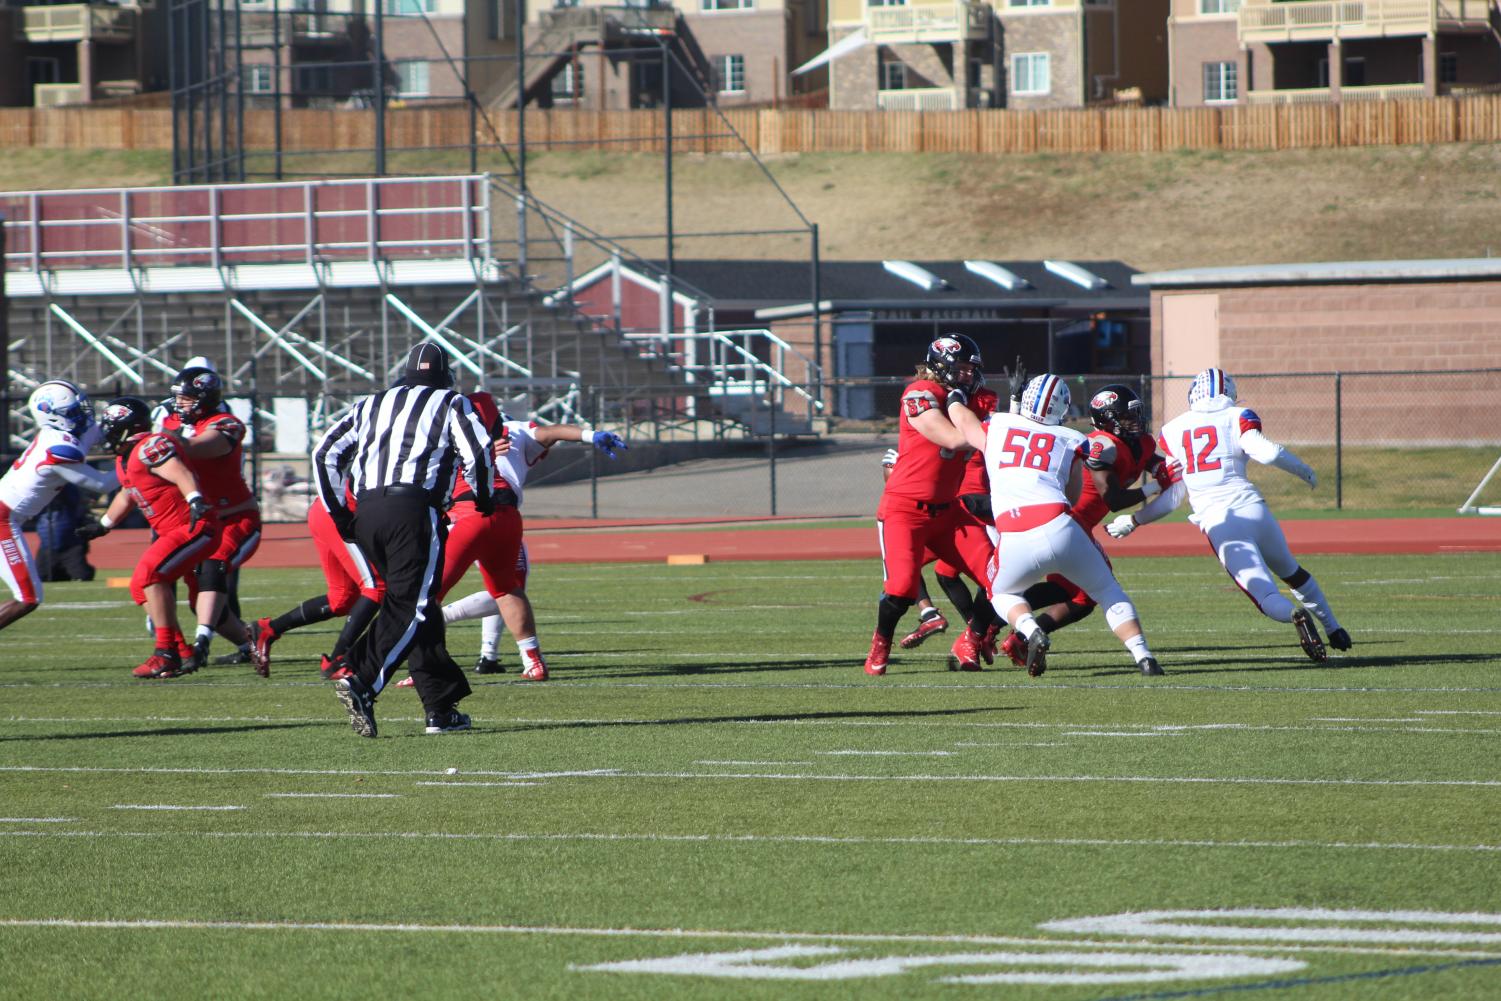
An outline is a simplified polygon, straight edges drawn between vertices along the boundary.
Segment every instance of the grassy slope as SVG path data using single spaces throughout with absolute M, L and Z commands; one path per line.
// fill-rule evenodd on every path
M 766 164 L 808 218 L 819 223 L 825 258 L 1117 258 L 1143 269 L 1299 261 L 1468 257 L 1501 251 L 1500 144 L 1259 153 L 1192 152 L 1160 154 L 993 156 L 965 155 L 790 155 Z M 529 180 L 540 197 L 606 234 L 660 233 L 664 229 L 662 159 L 650 154 L 541 153 L 529 165 Z M 745 158 L 683 155 L 675 161 L 676 228 L 681 232 L 790 228 L 798 222 L 754 163 Z M 168 154 L 7 150 L 0 188 L 163 183 L 171 172 Z M 788 257 L 806 255 L 806 239 L 761 237 L 735 240 L 683 240 L 678 256 Z M 466 158 L 439 154 L 419 158 L 427 171 L 465 171 Z M 360 169 L 358 164 L 300 159 L 298 169 Z M 642 255 L 661 254 L 660 241 L 632 241 Z M 397 170 L 420 161 L 397 157 Z

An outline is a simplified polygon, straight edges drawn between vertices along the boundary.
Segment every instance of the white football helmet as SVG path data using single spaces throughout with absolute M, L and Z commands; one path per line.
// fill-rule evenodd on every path
M 1200 400 L 1207 400 L 1219 395 L 1227 396 L 1232 402 L 1238 399 L 1236 387 L 1234 381 L 1229 375 L 1219 368 L 1208 368 L 1199 373 L 1195 378 L 1189 390 L 1188 400 L 1191 407 Z
M 1020 415 L 1046 425 L 1059 425 L 1063 420 L 1071 406 L 1071 393 L 1061 378 L 1052 374 L 1043 374 L 1030 379 L 1024 391 L 1020 406 Z
M 61 380 L 53 380 L 41 384 L 29 397 L 28 409 L 39 428 L 50 428 L 82 437 L 95 421 L 92 405 L 85 392 L 74 384 Z

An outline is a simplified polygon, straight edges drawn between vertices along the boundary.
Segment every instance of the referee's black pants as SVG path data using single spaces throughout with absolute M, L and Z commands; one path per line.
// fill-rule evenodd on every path
M 443 619 L 439 599 L 447 531 L 446 518 L 423 496 L 385 494 L 373 491 L 359 496 L 354 525 L 358 545 L 385 582 L 385 595 L 375 620 L 346 653 L 348 666 L 373 693 L 379 694 L 402 663 L 409 660 L 409 671 L 425 709 L 430 713 L 446 711 L 472 691 L 464 674 L 445 648 Z

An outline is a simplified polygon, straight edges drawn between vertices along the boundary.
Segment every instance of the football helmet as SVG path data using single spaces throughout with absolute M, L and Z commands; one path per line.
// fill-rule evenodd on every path
M 1209 368 L 1200 372 L 1195 378 L 1189 390 L 1188 399 L 1190 407 L 1201 400 L 1207 400 L 1219 395 L 1227 396 L 1232 402 L 1238 399 L 1236 387 L 1233 379 L 1220 368 Z
M 118 455 L 124 455 L 129 449 L 132 442 L 140 435 L 149 433 L 151 429 L 151 407 L 144 401 L 135 397 L 121 397 L 113 399 L 105 406 L 100 422 L 103 439 L 107 446 Z
M 1024 390 L 1020 406 L 1020 415 L 1045 425 L 1056 425 L 1061 424 L 1071 405 L 1071 394 L 1067 386 L 1058 375 L 1044 374 L 1031 379 Z
M 969 393 L 983 384 L 981 353 L 976 343 L 968 336 L 949 332 L 940 336 L 929 344 L 925 360 L 926 367 L 946 386 Z M 967 379 L 960 375 L 959 367 L 966 363 L 973 366 L 973 375 Z
M 93 423 L 94 419 L 92 404 L 84 391 L 75 384 L 62 380 L 52 380 L 43 383 L 34 390 L 28 400 L 28 410 L 39 428 L 50 428 L 82 437 Z
M 1141 433 L 1145 428 L 1142 400 L 1134 390 L 1122 384 L 1111 384 L 1100 389 L 1089 401 L 1089 418 L 1094 427 L 1123 439 Z
M 179 372 L 172 383 L 171 390 L 176 411 L 186 421 L 193 421 L 214 413 L 222 401 L 223 384 L 219 375 L 211 369 L 203 367 L 189 367 Z M 184 398 L 191 402 L 183 403 Z

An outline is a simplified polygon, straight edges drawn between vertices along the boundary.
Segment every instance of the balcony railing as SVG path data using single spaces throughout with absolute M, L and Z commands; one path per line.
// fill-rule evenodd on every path
M 18 36 L 29 42 L 112 41 L 131 41 L 136 35 L 136 10 L 113 6 L 85 4 L 66 4 L 62 5 L 24 7 Z
M 1480 29 L 1489 25 L 1492 0 L 1293 0 L 1287 3 L 1268 0 L 1245 0 L 1238 17 L 1239 40 L 1244 43 L 1431 34 L 1441 30 Z
M 878 107 L 882 110 L 905 111 L 948 111 L 961 107 L 954 88 L 914 88 L 910 89 L 878 91 Z
M 36 84 L 33 88 L 33 103 L 37 108 L 80 104 L 85 102 L 82 84 L 76 83 L 55 83 L 53 84 Z
M 938 43 L 988 38 L 993 11 L 989 4 L 957 1 L 952 3 L 873 7 L 866 10 L 866 32 L 871 41 L 878 44 Z
M 1397 100 L 1425 97 L 1425 86 L 1421 83 L 1374 86 L 1341 86 L 1338 99 L 1343 102 Z M 1278 104 L 1325 103 L 1332 100 L 1330 88 L 1311 88 L 1268 91 L 1251 91 L 1246 95 L 1250 104 Z

